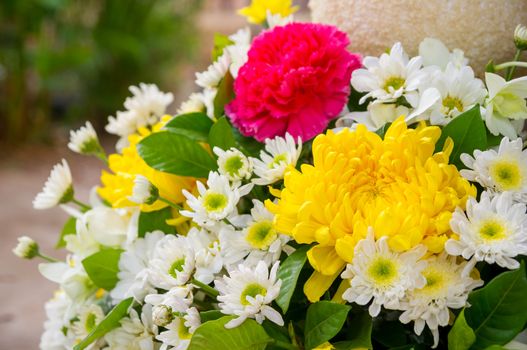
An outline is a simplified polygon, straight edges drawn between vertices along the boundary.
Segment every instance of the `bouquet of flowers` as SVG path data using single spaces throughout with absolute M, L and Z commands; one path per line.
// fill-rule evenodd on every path
M 59 285 L 54 297 L 45 306 L 48 318 L 41 341 L 41 349 L 228 349 L 420 349 L 434 347 L 458 349 L 505 349 L 527 325 L 527 287 L 527 151 L 523 149 L 523 127 L 527 114 L 527 77 L 512 79 L 516 66 L 527 66 L 520 58 L 527 45 L 527 29 L 519 25 L 513 38 L 518 51 L 515 61 L 488 66 L 484 82 L 476 77 L 460 49 L 451 51 L 435 38 L 422 41 L 418 57 L 409 58 L 399 42 L 379 57 L 363 57 L 348 50 L 348 35 L 329 25 L 293 22 L 291 1 L 255 1 L 239 12 L 263 28 L 253 39 L 247 27 L 230 36 L 216 36 L 212 66 L 195 77 L 201 91 L 191 95 L 175 116 L 164 115 L 174 96 L 151 85 L 132 86 L 123 110 L 110 117 L 105 130 L 120 137 L 115 152 L 107 157 L 91 124 L 71 133 L 70 150 L 98 157 L 108 165 L 86 204 L 76 199 L 70 170 L 65 160 L 54 167 L 41 193 L 33 200 L 36 210 L 60 205 L 70 216 L 56 245 L 70 253 L 63 262 L 43 254 L 34 240 L 23 236 L 14 251 L 19 257 L 45 259 L 38 267 L 43 276 Z

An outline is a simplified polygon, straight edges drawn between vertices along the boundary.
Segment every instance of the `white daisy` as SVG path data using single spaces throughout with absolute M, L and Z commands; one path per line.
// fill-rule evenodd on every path
M 184 313 L 189 308 L 193 301 L 192 286 L 190 285 L 185 285 L 171 288 L 166 292 L 159 294 L 150 294 L 145 297 L 145 302 L 153 306 L 153 313 L 156 317 L 158 321 L 167 320 L 168 318 L 171 322 L 174 313 Z M 160 317 L 162 313 L 164 317 Z
M 201 112 L 204 110 L 205 106 L 203 102 L 203 98 L 202 94 L 198 93 L 192 93 L 186 101 L 182 102 L 177 112 L 179 114 L 184 114 L 196 112 Z
M 243 231 L 237 231 L 231 226 L 226 226 L 221 229 L 219 235 L 221 247 L 221 251 L 224 257 L 226 266 L 236 266 L 244 260 L 244 264 L 248 266 L 256 266 L 259 261 L 263 261 L 269 266 L 279 260 L 282 251 L 292 252 L 293 248 L 286 246 L 291 238 L 278 232 L 274 229 L 273 223 L 274 215 L 266 209 L 263 203 L 257 200 L 253 200 L 253 207 L 251 210 L 251 215 L 245 215 L 238 220 L 237 225 L 243 227 Z
M 190 342 L 191 338 L 196 329 L 201 325 L 201 321 L 199 313 L 197 309 L 193 307 L 187 309 L 185 313 L 174 317 L 170 324 L 166 325 L 167 330 L 161 333 L 157 338 L 159 340 L 163 342 L 161 349 L 165 349 L 169 348 L 176 350 L 186 350 Z
M 102 309 L 99 305 L 95 304 L 90 304 L 84 306 L 80 308 L 78 316 L 78 320 L 73 322 L 71 328 L 77 340 L 80 341 L 84 339 L 105 317 L 104 313 Z
M 278 136 L 273 139 L 265 139 L 265 150 L 260 151 L 260 159 L 255 158 L 251 158 L 254 165 L 254 173 L 259 177 L 253 180 L 252 182 L 258 185 L 268 185 L 283 179 L 286 169 L 290 166 L 295 166 L 300 156 L 302 148 L 302 142 L 299 136 L 295 145 L 295 139 L 288 133 L 286 133 L 285 138 Z
M 157 336 L 158 332 L 157 326 L 153 323 L 152 308 L 150 304 L 145 304 L 142 308 L 140 317 L 135 309 L 131 309 L 128 316 L 120 321 L 120 327 L 113 330 L 104 336 L 104 338 L 108 344 L 108 347 L 104 350 L 152 350 L 156 348 L 155 336 Z
M 526 118 L 527 120 L 527 103 L 525 99 L 527 98 L 527 76 L 525 76 L 508 81 L 496 74 L 487 72 L 485 75 L 486 83 L 489 94 L 485 102 L 486 113 L 485 118 L 486 125 L 490 132 L 495 135 L 501 134 L 511 139 L 517 138 L 522 129 Z
M 250 48 L 251 44 L 251 32 L 249 26 L 239 30 L 235 33 L 229 36 L 229 39 L 235 44 L 224 47 L 224 51 L 228 53 L 230 57 L 232 62 L 229 70 L 234 79 L 237 77 L 239 69 L 247 62 L 248 56 L 248 52 Z
M 216 97 L 217 93 L 217 89 L 215 88 L 205 88 L 201 94 L 200 95 L 201 101 L 205 107 L 205 111 L 207 115 L 211 120 L 215 121 L 216 117 L 214 111 L 214 101 Z
M 209 284 L 214 280 L 214 276 L 223 268 L 223 260 L 220 251 L 219 240 L 211 233 L 209 233 L 202 229 L 201 230 L 194 227 L 186 234 L 187 242 L 194 252 L 195 262 L 194 260 L 195 267 L 194 278 L 205 284 Z
M 483 285 L 483 281 L 474 279 L 469 276 L 470 271 L 465 271 L 467 263 L 456 264 L 456 258 L 443 254 L 437 256 L 433 256 L 426 260 L 426 268 L 421 272 L 426 280 L 426 284 L 421 288 L 409 290 L 400 305 L 400 310 L 404 311 L 399 318 L 402 323 L 406 324 L 414 321 L 414 331 L 417 335 L 421 334 L 426 324 L 432 332 L 434 339 L 434 347 L 438 346 L 439 336 L 438 327 L 448 325 L 449 321 L 449 308 L 457 309 L 466 306 L 469 292 L 478 287 Z
M 18 243 L 16 247 L 12 251 L 17 257 L 27 259 L 31 259 L 39 255 L 39 247 L 37 243 L 31 238 L 27 236 L 22 236 L 18 238 Z
M 96 206 L 84 213 L 81 219 L 77 220 L 77 228 L 80 225 L 85 225 L 85 228 L 93 238 L 95 240 L 103 246 L 114 247 L 120 247 L 126 242 L 130 227 L 135 227 L 131 221 L 133 215 L 129 211 L 121 209 L 116 209 L 105 206 Z
M 450 224 L 453 231 L 459 235 L 459 240 L 450 239 L 446 242 L 445 249 L 450 255 L 461 256 L 468 260 L 473 257 L 477 261 L 485 261 L 490 264 L 496 263 L 500 266 L 511 269 L 517 269 L 520 265 L 514 257 L 527 254 L 527 206 L 523 203 L 514 203 L 511 192 L 505 192 L 492 196 L 487 192 L 483 192 L 479 202 L 474 198 L 469 198 L 466 205 L 466 214 L 459 207 L 453 214 Z
M 419 55 L 423 60 L 423 66 L 436 66 L 444 71 L 449 64 L 451 64 L 458 69 L 467 65 L 469 60 L 464 57 L 464 52 L 459 49 L 454 49 L 451 53 L 444 43 L 437 39 L 433 38 L 426 38 L 419 44 Z
M 89 120 L 86 124 L 77 130 L 70 130 L 70 141 L 68 144 L 68 148 L 74 152 L 87 155 L 96 154 L 102 151 L 96 132 Z
M 191 277 L 195 267 L 194 256 L 194 250 L 189 246 L 186 236 L 181 236 L 167 235 L 158 241 L 154 250 L 153 255 L 149 263 L 149 274 L 151 282 L 155 287 L 168 290 L 173 287 L 181 286 L 187 283 Z
M 395 253 L 388 246 L 388 237 L 384 236 L 375 241 L 373 230 L 370 228 L 367 237 L 356 244 L 352 263 L 347 265 L 346 269 L 341 275 L 343 279 L 349 280 L 350 286 L 343 294 L 342 298 L 350 302 L 354 302 L 360 305 L 365 305 L 372 301 L 368 311 L 373 318 L 379 314 L 382 306 L 388 309 L 398 309 L 400 301 L 408 290 L 423 287 L 426 281 L 420 273 L 426 265 L 421 259 L 426 252 L 426 248 L 421 245 L 403 253 Z
M 33 201 L 33 207 L 36 209 L 48 209 L 58 205 L 70 202 L 73 198 L 74 194 L 70 169 L 67 162 L 63 159 L 61 163 L 55 165 L 52 170 L 41 192 L 37 194 L 37 195 Z
M 216 88 L 224 77 L 228 70 L 231 63 L 230 55 L 225 51 L 224 54 L 220 57 L 208 67 L 206 71 L 200 73 L 196 73 L 196 84 L 203 88 Z
M 210 228 L 215 226 L 219 222 L 232 216 L 237 214 L 236 206 L 240 198 L 248 194 L 254 185 L 250 184 L 244 185 L 240 187 L 236 186 L 231 186 L 227 177 L 215 172 L 210 172 L 207 182 L 207 188 L 201 182 L 197 182 L 198 195 L 198 197 L 183 189 L 183 193 L 187 199 L 187 203 L 193 211 L 186 210 L 180 211 L 180 215 L 191 217 L 198 225 Z
M 71 326 L 66 312 L 71 308 L 72 302 L 62 290 L 60 290 L 54 293 L 54 297 L 45 304 L 45 310 L 47 319 L 44 323 L 44 331 L 41 337 L 39 348 L 43 350 L 70 350 L 74 345 L 74 341 L 70 327 Z
M 132 192 L 132 195 L 127 198 L 134 203 L 141 204 L 153 204 L 159 197 L 159 192 L 157 188 L 145 177 L 141 175 L 136 175 Z
M 497 152 L 492 149 L 486 151 L 474 150 L 474 157 L 467 154 L 462 154 L 460 158 L 467 168 L 460 171 L 461 175 L 470 181 L 476 181 L 491 192 L 500 192 L 509 191 L 513 193 L 515 200 L 527 202 L 527 150 L 522 151 L 522 139 L 518 138 L 512 141 L 505 137 L 501 141 Z
M 218 168 L 219 173 L 227 177 L 231 181 L 238 184 L 241 180 L 250 178 L 252 174 L 252 161 L 245 156 L 242 152 L 237 149 L 233 147 L 228 150 L 223 150 L 218 147 L 214 147 L 213 151 L 218 157 Z
M 351 82 L 354 89 L 360 92 L 367 92 L 367 94 L 360 99 L 359 103 L 364 103 L 368 98 L 372 98 L 378 102 L 394 102 L 403 96 L 411 106 L 417 106 L 418 98 L 417 90 L 427 76 L 426 71 L 422 69 L 422 59 L 418 56 L 409 60 L 400 43 L 396 43 L 391 49 L 389 54 L 385 53 L 378 57 L 373 57 L 369 56 L 364 58 L 363 63 L 364 68 L 355 70 L 352 75 Z
M 76 219 L 76 225 L 75 234 L 70 234 L 65 236 L 64 240 L 66 244 L 66 249 L 80 258 L 85 258 L 97 252 L 102 248 L 99 242 L 95 240 L 91 231 L 89 231 L 85 222 L 81 219 Z
M 266 318 L 279 325 L 283 325 L 284 322 L 279 312 L 268 305 L 278 296 L 282 281 L 277 279 L 277 271 L 279 266 L 279 262 L 274 263 L 269 273 L 268 266 L 262 261 L 257 264 L 255 268 L 251 268 L 240 264 L 237 269 L 230 271 L 228 276 L 223 276 L 223 278 L 215 281 L 215 287 L 221 294 L 217 297 L 222 314 L 239 316 L 225 324 L 225 328 L 233 328 L 238 326 L 244 322 L 247 318 L 252 318 L 261 324 Z
M 291 15 L 284 17 L 280 14 L 279 13 L 275 14 L 271 13 L 271 11 L 267 10 L 266 18 L 266 22 L 269 28 L 273 28 L 277 26 L 284 26 L 294 21 L 294 19 L 293 15 Z
M 155 291 L 149 282 L 149 262 L 153 257 L 154 250 L 157 244 L 164 236 L 163 232 L 158 231 L 146 234 L 144 238 L 139 238 L 132 243 L 121 255 L 119 261 L 119 269 L 118 276 L 119 280 L 115 287 L 110 294 L 113 299 L 117 302 L 132 296 L 140 303 L 144 300 L 145 296 Z

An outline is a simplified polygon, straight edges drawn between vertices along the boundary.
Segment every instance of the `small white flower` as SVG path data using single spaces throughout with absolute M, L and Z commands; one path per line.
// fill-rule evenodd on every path
M 192 93 L 186 101 L 182 102 L 177 112 L 179 114 L 184 114 L 197 112 L 201 112 L 204 110 L 205 106 L 203 102 L 203 98 L 202 94 L 198 93 Z
M 289 236 L 281 234 L 274 229 L 273 223 L 274 215 L 267 210 L 262 202 L 253 199 L 254 206 L 251 210 L 251 215 L 245 215 L 239 218 L 236 223 L 239 226 L 243 227 L 243 231 L 237 231 L 231 226 L 226 226 L 221 229 L 219 234 L 221 249 L 223 255 L 227 266 L 236 266 L 244 260 L 244 264 L 248 266 L 256 266 L 259 261 L 263 261 L 269 266 L 279 260 L 282 251 L 292 252 L 292 248 L 287 246 L 287 242 L 291 239 Z
M 168 290 L 173 287 L 181 286 L 187 283 L 190 279 L 195 268 L 194 251 L 189 245 L 186 237 L 182 236 L 166 235 L 157 243 L 150 263 L 149 273 L 151 282 L 155 287 Z
M 157 326 L 153 322 L 152 309 L 151 305 L 145 304 L 142 308 L 140 317 L 135 309 L 130 309 L 129 316 L 120 321 L 121 326 L 106 334 L 104 338 L 108 344 L 108 347 L 104 350 L 135 350 L 156 349 L 156 343 L 154 339 L 158 332 Z
M 196 197 L 184 189 L 183 193 L 187 199 L 187 203 L 193 211 L 186 210 L 180 211 L 180 215 L 191 217 L 198 225 L 210 228 L 214 226 L 224 219 L 227 219 L 237 213 L 236 206 L 241 197 L 249 193 L 253 186 L 251 183 L 240 187 L 230 185 L 228 178 L 215 172 L 210 172 L 207 182 L 208 190 L 201 182 L 197 182 L 197 187 L 199 195 Z
M 141 175 L 136 175 L 132 192 L 132 195 L 127 198 L 134 203 L 141 204 L 153 204 L 159 197 L 159 192 L 157 188 L 145 177 Z
M 16 247 L 12 251 L 17 257 L 27 259 L 31 259 L 39 254 L 39 247 L 37 243 L 31 238 L 27 236 L 22 236 L 18 238 L 18 243 Z
M 55 165 L 52 170 L 41 192 L 37 194 L 37 195 L 33 201 L 33 207 L 36 209 L 48 209 L 61 204 L 67 203 L 73 199 L 74 191 L 73 189 L 71 172 L 67 162 L 63 159 L 61 163 Z
M 221 279 L 215 281 L 215 287 L 221 294 L 218 296 L 219 306 L 223 314 L 239 316 L 225 324 L 225 328 L 233 328 L 238 326 L 244 322 L 247 318 L 252 318 L 261 324 L 266 318 L 279 325 L 284 324 L 281 314 L 268 305 L 278 296 L 282 281 L 277 279 L 277 271 L 279 266 L 279 262 L 274 263 L 269 273 L 268 266 L 262 261 L 257 264 L 255 268 L 250 268 L 241 264 L 236 269 L 229 272 L 229 277 L 225 276 Z
M 140 303 L 143 301 L 146 295 L 156 292 L 149 282 L 149 271 L 148 267 L 150 261 L 153 257 L 154 250 L 157 244 L 165 235 L 160 231 L 155 231 L 146 234 L 144 238 L 139 238 L 132 243 L 121 255 L 119 261 L 119 269 L 118 276 L 119 280 L 115 287 L 110 294 L 114 300 L 119 301 L 132 296 Z
M 51 281 L 59 284 L 61 288 L 74 303 L 75 304 L 81 304 L 89 298 L 97 289 L 87 274 L 82 264 L 80 259 L 74 256 L 68 256 L 67 262 L 42 263 L 38 265 L 39 272 L 46 278 Z
M 186 237 L 189 245 L 194 252 L 194 263 L 195 265 L 194 278 L 205 284 L 209 284 L 214 280 L 214 276 L 223 268 L 223 260 L 220 251 L 219 242 L 215 235 L 204 230 L 203 229 L 191 228 Z
M 160 294 L 150 294 L 145 297 L 145 303 L 152 305 L 155 309 L 163 306 L 169 309 L 173 312 L 180 313 L 184 313 L 189 308 L 193 301 L 192 286 L 190 285 L 184 285 L 170 288 L 167 292 L 163 292 Z
M 235 33 L 229 36 L 229 39 L 235 44 L 224 47 L 224 51 L 228 53 L 230 57 L 232 62 L 230 66 L 230 72 L 234 79 L 237 77 L 239 69 L 247 62 L 248 58 L 248 52 L 250 48 L 251 44 L 251 33 L 249 26 L 239 30 Z
M 501 140 L 499 148 L 497 152 L 491 149 L 486 151 L 474 150 L 474 157 L 467 154 L 462 154 L 460 158 L 467 168 L 460 171 L 461 175 L 470 181 L 476 181 L 491 192 L 500 192 L 509 191 L 513 193 L 515 200 L 527 202 L 527 150 L 522 151 L 522 139 L 518 138 L 512 141 L 506 137 Z
M 171 323 L 174 317 L 173 313 L 172 308 L 166 305 L 160 304 L 161 305 L 156 305 L 153 309 L 152 317 L 153 319 L 154 324 L 155 324 L 161 327 L 165 327 L 167 325 Z
M 273 28 L 277 26 L 284 26 L 290 23 L 292 23 L 294 19 L 293 15 L 291 15 L 284 17 L 280 14 L 279 13 L 275 14 L 271 13 L 271 11 L 267 10 L 266 21 L 269 28 Z
M 89 120 L 86 124 L 77 130 L 70 130 L 70 141 L 68 144 L 68 148 L 74 152 L 87 155 L 94 154 L 101 151 L 101 147 L 95 130 Z
M 449 319 L 449 308 L 457 309 L 466 306 L 469 292 L 483 284 L 482 280 L 475 280 L 469 276 L 470 271 L 465 271 L 467 266 L 466 262 L 459 264 L 456 263 L 456 258 L 444 254 L 433 256 L 425 261 L 427 267 L 421 272 L 426 279 L 426 283 L 423 287 L 409 290 L 406 295 L 400 306 L 400 310 L 404 311 L 399 318 L 402 323 L 406 324 L 414 321 L 414 331 L 417 335 L 421 334 L 426 324 L 432 332 L 434 339 L 434 348 L 438 345 L 439 337 L 438 327 L 448 325 Z
M 404 97 L 411 106 L 416 107 L 418 95 L 417 90 L 423 82 L 427 75 L 426 71 L 422 69 L 422 58 L 418 56 L 409 60 L 400 43 L 396 43 L 391 49 L 389 54 L 385 53 L 378 57 L 373 57 L 369 56 L 364 58 L 363 65 L 366 69 L 358 69 L 353 72 L 351 82 L 354 89 L 360 92 L 367 92 L 367 94 L 360 99 L 359 103 L 364 103 L 368 98 L 372 98 L 378 102 L 383 102 L 387 103 L 394 102 L 401 97 Z
M 77 231 L 81 230 L 80 226 L 84 224 L 84 228 L 93 239 L 103 246 L 114 247 L 119 247 L 126 242 L 131 223 L 131 217 L 129 212 L 121 209 L 115 209 L 105 206 L 98 206 L 100 207 L 95 207 L 84 213 L 82 217 L 77 222 Z
M 208 67 L 206 71 L 200 73 L 196 73 L 196 84 L 203 88 L 216 88 L 224 77 L 228 70 L 231 63 L 230 55 L 225 51 L 224 54 L 220 57 Z
M 75 344 L 70 327 L 71 325 L 67 316 L 68 311 L 72 306 L 72 302 L 62 290 L 60 290 L 54 293 L 54 297 L 45 304 L 45 308 L 47 319 L 44 323 L 44 331 L 41 337 L 40 344 L 40 349 L 45 350 L 67 350 L 72 348 Z
M 72 326 L 72 330 L 75 335 L 77 340 L 80 341 L 84 339 L 105 317 L 104 313 L 101 307 L 96 304 L 90 304 L 84 306 L 80 308 L 77 321 L 73 322 Z
M 527 119 L 527 106 L 526 102 L 527 94 L 527 76 L 522 77 L 507 81 L 497 74 L 485 72 L 486 83 L 489 94 L 485 102 L 486 111 L 485 116 L 486 125 L 490 132 L 495 135 L 501 134 L 512 139 L 516 138 L 523 127 L 525 119 Z
M 462 67 L 467 65 L 468 61 L 464 56 L 464 52 L 459 49 L 455 49 L 451 53 L 444 43 L 437 39 L 433 38 L 426 38 L 419 44 L 419 56 L 421 56 L 423 60 L 423 66 L 436 66 L 443 70 L 445 70 L 448 64 L 452 64 L 456 68 L 460 69 Z
M 523 203 L 514 203 L 511 192 L 505 192 L 492 196 L 487 192 L 483 192 L 478 203 L 475 198 L 469 198 L 466 207 L 466 215 L 459 207 L 453 214 L 450 224 L 453 231 L 459 235 L 459 240 L 450 239 L 446 242 L 445 249 L 450 255 L 461 256 L 468 260 L 473 257 L 477 261 L 485 261 L 490 264 L 496 263 L 500 266 L 511 269 L 517 269 L 520 265 L 514 257 L 527 254 L 527 206 Z
M 294 138 L 288 133 L 286 133 L 285 138 L 278 136 L 273 139 L 265 139 L 265 150 L 260 151 L 260 159 L 255 158 L 251 158 L 254 165 L 254 173 L 259 177 L 251 182 L 255 184 L 260 185 L 268 185 L 283 179 L 286 169 L 290 166 L 295 167 L 300 156 L 302 148 L 302 142 L 300 137 L 298 137 L 296 145 Z
M 388 246 L 388 236 L 383 236 L 375 242 L 374 231 L 370 228 L 367 237 L 356 244 L 352 263 L 347 265 L 346 269 L 342 274 L 342 279 L 349 279 L 350 287 L 343 294 L 342 298 L 350 302 L 354 302 L 360 305 L 365 305 L 372 301 L 368 311 L 373 318 L 379 314 L 382 306 L 388 309 L 398 309 L 400 302 L 408 290 L 424 286 L 426 282 L 421 272 L 426 265 L 421 259 L 426 252 L 426 248 L 421 245 L 403 253 L 394 253 Z
M 514 41 L 517 48 L 517 49 L 522 50 L 527 50 L 527 27 L 519 24 L 515 29 L 514 34 Z
M 218 157 L 218 168 L 219 173 L 227 177 L 231 181 L 237 183 L 244 179 L 249 179 L 252 174 L 252 161 L 249 159 L 241 152 L 237 149 L 233 147 L 228 150 L 223 150 L 218 147 L 214 147 L 213 151 Z
M 210 119 L 215 121 L 216 119 L 214 112 L 214 101 L 217 94 L 217 89 L 215 88 L 205 88 L 201 94 L 200 93 L 201 100 L 204 106 L 205 106 L 205 110 L 207 115 Z

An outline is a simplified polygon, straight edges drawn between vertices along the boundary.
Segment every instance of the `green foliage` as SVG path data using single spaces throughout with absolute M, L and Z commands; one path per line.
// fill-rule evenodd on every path
M 233 316 L 225 316 L 216 320 L 205 322 L 196 330 L 192 337 L 188 350 L 201 350 L 205 349 L 226 350 L 264 350 L 272 340 L 267 334 L 262 326 L 252 319 L 248 319 L 239 326 L 235 328 L 229 329 L 225 328 L 225 324 L 234 318 Z
M 141 212 L 139 216 L 138 223 L 138 237 L 144 237 L 146 233 L 151 232 L 156 230 L 160 230 L 166 234 L 175 234 L 175 228 L 167 224 L 165 221 L 172 218 L 171 207 L 167 207 L 157 211 L 147 212 Z
M 60 235 L 59 239 L 56 244 L 55 248 L 59 249 L 60 248 L 64 248 L 66 245 L 65 239 L 64 241 L 65 236 L 76 233 L 76 218 L 74 217 L 70 217 L 66 222 L 64 225 Z
M 459 168 L 463 168 L 464 166 L 460 159 L 460 154 L 465 153 L 472 154 L 475 149 L 485 150 L 487 147 L 487 133 L 486 128 L 481 117 L 479 104 L 471 109 L 459 115 L 443 128 L 441 136 L 436 145 L 436 152 L 442 150 L 444 144 L 447 138 L 451 138 L 454 143 L 453 151 L 450 156 L 450 162 Z
M 120 320 L 128 314 L 128 310 L 133 302 L 133 298 L 131 297 L 122 301 L 112 309 L 100 323 L 91 331 L 89 335 L 73 348 L 75 350 L 82 350 L 88 347 L 92 343 L 120 325 Z
M 504 345 L 513 339 L 524 327 L 527 321 L 527 297 L 527 277 L 524 263 L 522 262 L 520 269 L 502 273 L 491 281 L 484 287 L 470 294 L 468 301 L 471 306 L 464 311 L 467 325 L 474 331 L 475 339 L 471 349 L 484 349 L 493 345 Z
M 118 249 L 104 249 L 89 256 L 82 261 L 82 263 L 88 275 L 95 285 L 108 291 L 113 289 L 118 281 L 118 275 L 119 270 L 118 266 L 119 260 L 122 250 Z
M 164 128 L 172 133 L 183 135 L 194 140 L 206 142 L 208 140 L 209 132 L 213 124 L 213 123 L 207 115 L 201 112 L 196 112 L 194 113 L 184 114 L 175 117 L 164 126 Z
M 349 317 L 351 321 L 347 325 L 348 332 L 347 337 L 349 340 L 342 343 L 345 343 L 348 349 L 355 349 L 359 348 L 364 349 L 372 349 L 371 337 L 372 333 L 372 318 L 369 314 L 367 310 L 361 309 L 361 311 L 357 313 L 352 313 Z
M 467 323 L 464 314 L 465 310 L 462 310 L 457 317 L 453 326 L 448 335 L 448 348 L 454 350 L 468 350 L 473 343 L 475 342 L 476 338 L 474 332 Z
M 223 55 L 224 48 L 230 45 L 234 44 L 234 42 L 226 35 L 215 33 L 214 36 L 214 45 L 212 53 L 212 57 L 213 61 L 217 61 L 216 60 Z
M 224 109 L 225 105 L 229 103 L 234 98 L 234 94 L 233 87 L 234 80 L 232 76 L 229 71 L 228 71 L 224 77 L 221 81 L 218 87 L 218 91 L 215 98 L 213 103 L 214 107 L 214 117 L 219 118 L 224 115 Z
M 275 301 L 285 314 L 289 307 L 291 299 L 295 290 L 300 273 L 307 259 L 306 253 L 312 247 L 306 245 L 299 248 L 283 261 L 280 266 L 277 274 L 277 278 L 282 280 L 282 283 L 279 295 Z
M 138 153 L 148 165 L 157 170 L 182 176 L 207 177 L 209 172 L 216 169 L 217 165 L 214 159 L 199 143 L 185 136 L 168 132 L 158 132 L 150 135 L 145 138 L 137 145 Z
M 226 315 L 219 310 L 208 310 L 210 311 L 206 311 L 200 312 L 200 318 L 202 323 L 204 323 L 208 321 L 211 321 L 216 320 Z
M 385 135 L 392 123 L 390 122 L 388 123 L 387 123 L 377 130 L 374 132 L 377 134 L 382 138 L 383 138 L 383 140 Z
M 305 346 L 307 350 L 312 349 L 321 344 L 333 338 L 340 331 L 346 320 L 348 312 L 351 308 L 350 306 L 327 301 L 320 301 L 309 306 L 307 313 L 305 327 Z
M 236 147 L 236 143 L 232 129 L 230 124 L 225 117 L 221 117 L 217 122 L 215 122 L 210 131 L 208 139 L 209 140 L 209 144 L 212 148 L 216 146 L 224 150 L 226 150 L 232 147 Z

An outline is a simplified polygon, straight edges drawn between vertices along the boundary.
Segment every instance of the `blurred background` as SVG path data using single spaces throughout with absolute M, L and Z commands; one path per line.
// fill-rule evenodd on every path
M 245 19 L 236 14 L 236 10 L 248 4 L 250 0 L 1 0 L 0 5 L 0 283 L 0 349 L 22 350 L 37 349 L 45 318 L 44 303 L 52 296 L 54 285 L 41 277 L 37 270 L 37 262 L 18 259 L 11 252 L 19 235 L 27 235 L 36 239 L 44 252 L 56 257 L 64 256 L 63 252 L 54 250 L 55 242 L 67 216 L 59 209 L 36 211 L 32 209 L 32 199 L 41 189 L 53 165 L 66 157 L 70 165 L 78 198 L 87 200 L 89 188 L 97 184 L 102 165 L 97 159 L 80 156 L 68 151 L 66 146 L 70 128 L 77 128 L 89 119 L 98 130 L 103 144 L 108 152 L 112 152 L 116 140 L 102 132 L 108 116 L 121 109 L 125 98 L 129 95 L 128 86 L 141 82 L 157 84 L 162 91 L 172 91 L 175 97 L 170 112 L 174 112 L 194 89 L 194 72 L 203 70 L 210 64 L 214 33 L 230 34 L 247 24 Z M 307 0 L 294 0 L 302 8 L 296 19 L 308 19 Z

